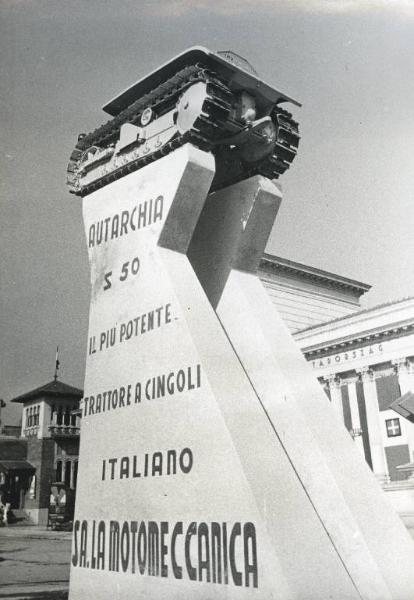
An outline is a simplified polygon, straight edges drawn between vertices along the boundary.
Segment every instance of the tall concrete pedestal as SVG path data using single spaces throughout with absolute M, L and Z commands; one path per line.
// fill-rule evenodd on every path
M 322 600 L 326 599 L 407 600 L 414 598 L 414 545 L 343 428 L 264 291 L 255 273 L 281 199 L 278 189 L 266 179 L 254 178 L 207 197 L 215 169 L 213 156 L 188 145 L 170 155 L 84 198 L 84 217 L 91 269 L 91 301 L 75 524 L 73 537 L 70 599 L 241 599 Z

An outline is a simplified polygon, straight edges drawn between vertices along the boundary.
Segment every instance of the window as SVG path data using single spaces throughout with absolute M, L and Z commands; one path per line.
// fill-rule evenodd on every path
M 76 489 L 77 482 L 78 466 L 78 461 L 75 461 L 74 463 L 73 480 L 73 488 Z
M 39 425 L 40 417 L 39 419 L 40 411 L 40 405 L 36 405 L 26 409 L 26 426 L 28 427 L 32 427 L 37 426 Z
M 62 480 L 62 461 L 57 461 L 56 466 L 56 481 L 59 482 Z
M 385 421 L 387 432 L 387 436 L 390 437 L 396 437 L 401 435 L 400 419 L 398 418 L 394 418 L 396 419 L 389 419 Z
M 72 462 L 68 461 L 65 463 L 64 474 L 64 481 L 67 486 L 70 487 L 71 479 L 71 463 Z

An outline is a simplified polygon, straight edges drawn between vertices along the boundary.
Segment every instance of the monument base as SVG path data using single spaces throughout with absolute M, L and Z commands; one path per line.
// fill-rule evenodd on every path
M 70 600 L 92 599 L 175 598 L 318 600 L 328 599 L 409 600 L 414 597 L 414 578 L 408 566 L 414 559 L 414 546 L 336 419 L 309 368 L 271 304 L 255 273 L 282 196 L 270 181 L 257 177 L 207 197 L 214 172 L 214 157 L 188 145 L 84 198 L 84 218 L 91 270 L 91 304 L 76 511 L 72 555 Z M 384 527 L 384 540 L 378 532 L 378 518 Z

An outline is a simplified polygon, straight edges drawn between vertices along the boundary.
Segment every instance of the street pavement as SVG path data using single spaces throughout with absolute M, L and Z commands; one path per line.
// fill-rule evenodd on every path
M 71 533 L 46 531 L 44 527 L 28 526 L 8 526 L 0 529 L 0 599 L 21 600 L 66 600 L 68 595 L 71 543 Z

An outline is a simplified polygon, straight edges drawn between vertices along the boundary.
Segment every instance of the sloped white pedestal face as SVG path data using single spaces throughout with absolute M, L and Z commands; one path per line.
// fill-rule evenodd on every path
M 272 225 L 280 200 L 277 189 L 262 180 L 234 186 L 232 203 L 224 200 L 221 212 L 208 203 L 196 228 L 214 172 L 213 157 L 188 145 L 161 160 L 84 198 L 84 217 L 91 269 L 91 306 L 75 522 L 73 537 L 70 600 L 159 599 L 327 599 L 388 598 L 392 596 L 363 537 L 347 500 L 342 497 L 341 482 L 337 481 L 331 504 L 333 516 L 338 498 L 342 501 L 332 529 L 326 513 L 313 500 L 320 501 L 322 484 L 334 482 L 322 451 L 308 434 L 313 459 L 323 461 L 323 477 L 309 487 L 304 457 L 310 450 L 298 437 L 287 447 L 283 415 L 267 410 L 268 395 L 276 380 L 263 377 L 264 387 L 260 391 L 249 359 L 236 335 L 226 299 L 233 298 L 231 270 L 246 252 L 242 240 L 257 199 Z M 274 351 L 267 342 L 262 352 L 263 331 L 254 311 L 248 312 L 244 298 L 238 328 L 247 332 L 259 366 Z M 357 561 L 365 560 L 373 583 L 363 588 L 350 568 L 353 549 L 358 548 Z M 254 263 L 268 232 L 259 230 L 248 253 Z M 309 430 L 304 412 L 300 414 L 301 432 Z M 207 261 L 203 249 L 209 247 L 214 261 Z M 359 539 L 346 544 L 348 531 Z M 346 484 L 357 487 L 360 482 L 347 479 Z M 331 539 L 335 529 L 342 543 Z M 287 433 L 294 439 L 294 422 Z M 319 471 L 310 469 L 310 479 Z
M 361 597 L 366 598 L 391 598 L 408 600 L 414 596 L 414 544 L 396 513 L 392 510 L 377 482 L 342 424 L 338 422 L 330 404 L 277 311 L 269 298 L 256 274 L 277 210 L 277 191 L 270 182 L 261 178 L 253 178 L 208 197 L 188 253 L 208 295 L 212 300 L 221 323 L 244 370 L 279 438 L 313 506 Z M 227 247 L 227 255 L 232 262 L 227 267 L 228 278 L 218 282 L 214 266 L 219 259 L 217 249 Z M 211 224 L 220 220 L 220 227 L 211 243 Z M 283 553 L 280 558 L 285 572 L 289 573 L 290 564 L 285 565 Z M 302 591 L 298 597 L 308 597 Z
M 92 289 L 88 348 L 70 591 L 70 599 L 232 598 L 249 598 L 253 591 L 258 598 L 292 598 L 258 508 L 209 380 L 225 380 L 236 409 L 239 400 L 233 391 L 234 370 L 240 371 L 218 321 L 184 253 L 204 203 L 214 172 L 213 157 L 187 146 L 176 153 L 85 198 L 84 217 L 89 250 Z M 205 331 L 204 340 L 194 340 L 186 321 L 190 313 Z M 253 397 L 248 387 L 242 423 L 249 427 L 248 413 Z M 164 242 L 174 244 L 180 252 L 157 247 L 161 233 Z M 183 289 L 187 297 L 183 305 L 179 294 Z M 169 259 L 174 264 L 174 273 L 169 272 Z

